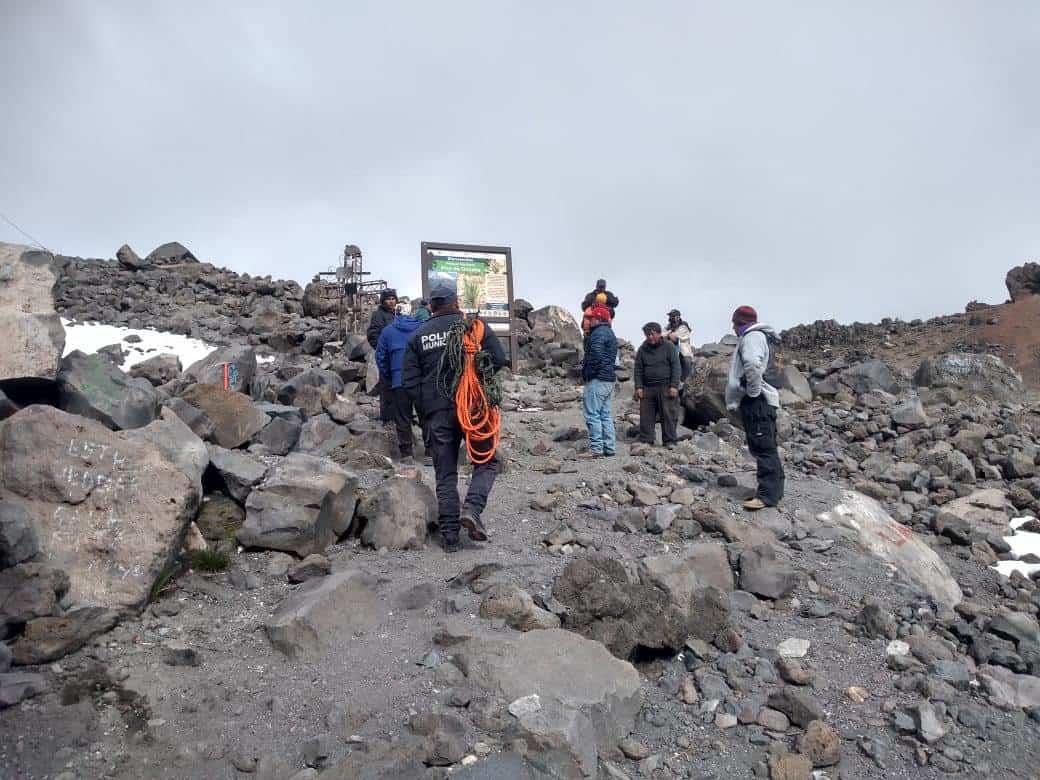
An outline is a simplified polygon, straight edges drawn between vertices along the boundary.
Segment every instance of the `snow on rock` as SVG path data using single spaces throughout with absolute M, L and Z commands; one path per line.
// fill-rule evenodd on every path
M 1010 545 L 1012 553 L 1017 559 L 1031 553 L 1040 557 L 1040 534 L 1016 530 L 1033 517 L 1019 517 L 1011 520 L 1010 525 L 1016 531 L 1014 535 L 1005 537 L 1005 541 Z M 1029 577 L 1033 572 L 1040 571 L 1040 564 L 1027 563 L 1015 560 L 1000 561 L 992 567 L 1005 577 L 1009 577 L 1013 571 L 1017 570 L 1024 576 Z
M 205 357 L 219 346 L 183 335 L 149 329 L 140 329 L 89 322 L 62 320 L 66 336 L 64 356 L 77 349 L 88 354 L 96 353 L 101 347 L 117 343 L 121 345 L 125 355 L 125 361 L 121 367 L 125 371 L 136 364 L 159 354 L 177 354 L 182 366 L 189 366 Z M 273 361 L 272 356 L 256 357 L 260 363 Z M 132 343 L 125 341 L 127 336 L 135 336 L 141 340 Z

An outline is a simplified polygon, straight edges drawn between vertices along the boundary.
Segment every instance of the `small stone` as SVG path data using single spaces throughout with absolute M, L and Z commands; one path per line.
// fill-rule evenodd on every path
M 716 727 L 722 730 L 727 730 L 733 728 L 738 724 L 737 716 L 732 714 L 723 712 L 718 712 L 715 717 L 715 723 Z
M 808 756 L 792 753 L 772 756 L 769 760 L 769 767 L 771 780 L 812 780 L 812 764 Z
M 758 714 L 756 722 L 764 728 L 770 731 L 782 733 L 786 732 L 790 725 L 789 719 L 782 713 L 767 707 L 763 707 Z
M 681 681 L 679 689 L 679 696 L 682 702 L 687 705 L 697 704 L 700 698 L 694 679 L 688 676 Z
M 796 685 L 802 686 L 809 685 L 812 681 L 812 674 L 807 670 L 796 660 L 789 658 L 781 658 L 777 660 L 776 666 L 781 678 L 786 682 Z
M 804 735 L 799 739 L 798 746 L 799 752 L 808 756 L 814 767 L 833 766 L 840 762 L 841 754 L 841 742 L 837 731 L 822 721 L 814 721 L 809 724 Z
M 301 583 L 313 578 L 327 576 L 331 571 L 331 564 L 325 556 L 318 554 L 310 554 L 302 560 L 291 565 L 287 572 L 288 581 L 292 583 Z
M 869 693 L 864 688 L 856 686 L 851 686 L 845 690 L 846 697 L 855 704 L 863 704 L 869 697 Z
M 642 743 L 632 738 L 626 738 L 620 742 L 618 746 L 622 753 L 628 758 L 635 761 L 641 761 L 649 755 L 649 748 Z
M 164 663 L 170 666 L 183 666 L 196 667 L 201 665 L 201 659 L 196 650 L 182 643 L 172 642 L 163 647 L 163 659 Z
M 946 730 L 942 724 L 934 708 L 930 702 L 921 702 L 914 707 L 911 712 L 917 734 L 927 744 L 933 744 L 941 739 L 946 734 Z
M 797 638 L 790 638 L 781 642 L 777 647 L 777 651 L 781 658 L 801 658 L 805 656 L 809 650 L 810 644 L 809 640 Z
M 514 717 L 519 718 L 538 712 L 541 708 L 540 698 L 538 694 L 532 694 L 517 699 L 508 705 L 508 710 Z
M 886 654 L 891 657 L 897 657 L 908 656 L 910 653 L 910 647 L 907 642 L 900 640 L 893 640 L 886 646 Z

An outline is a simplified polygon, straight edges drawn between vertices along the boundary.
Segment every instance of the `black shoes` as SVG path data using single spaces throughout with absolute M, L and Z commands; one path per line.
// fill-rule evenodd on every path
M 442 534 L 441 539 L 441 544 L 442 548 L 446 554 L 452 554 L 461 550 L 462 545 L 458 535 L 446 535 Z
M 464 509 L 460 517 L 460 523 L 467 531 L 470 537 L 473 541 L 484 542 L 488 540 L 488 535 L 485 528 L 479 518 L 473 513 Z

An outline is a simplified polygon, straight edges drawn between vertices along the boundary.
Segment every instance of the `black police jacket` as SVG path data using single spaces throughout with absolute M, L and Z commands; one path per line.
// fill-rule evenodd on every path
M 459 311 L 445 314 L 436 314 L 426 321 L 413 333 L 406 346 L 402 369 L 402 386 L 408 393 L 421 415 L 426 416 L 436 411 L 454 408 L 454 398 L 450 398 L 442 392 L 441 387 L 450 388 L 453 378 L 450 374 L 450 368 L 446 364 L 442 375 L 441 358 L 444 352 L 450 328 L 464 317 Z M 489 353 L 496 371 L 506 366 L 506 357 L 498 338 L 486 323 L 481 349 Z

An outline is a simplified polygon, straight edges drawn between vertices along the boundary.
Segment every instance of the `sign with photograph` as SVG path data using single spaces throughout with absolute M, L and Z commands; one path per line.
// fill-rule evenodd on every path
M 432 290 L 440 286 L 447 286 L 455 290 L 461 310 L 465 313 L 478 315 L 496 332 L 515 367 L 516 346 L 512 324 L 513 288 L 511 253 L 510 247 L 500 247 L 422 242 L 421 248 L 422 295 L 428 299 Z

